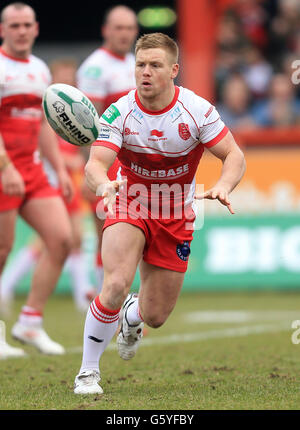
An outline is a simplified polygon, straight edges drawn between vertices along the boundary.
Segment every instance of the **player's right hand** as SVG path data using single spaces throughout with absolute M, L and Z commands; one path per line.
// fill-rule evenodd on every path
M 23 179 L 21 175 L 18 171 L 13 165 L 11 162 L 10 164 L 6 166 L 4 170 L 3 169 L 1 179 L 2 185 L 2 189 L 4 193 L 10 196 L 14 196 L 23 197 L 25 193 L 25 185 Z
M 230 213 L 233 214 L 235 213 L 231 205 L 229 198 L 229 194 L 227 190 L 222 187 L 215 186 L 209 190 L 201 194 L 195 194 L 194 198 L 199 200 L 203 199 L 207 199 L 214 200 L 216 199 L 220 201 L 223 205 L 227 207 Z
M 107 208 L 108 213 L 112 215 L 114 214 L 113 208 L 116 200 L 116 194 L 120 189 L 127 181 L 128 180 L 116 180 L 108 182 L 99 185 L 97 188 L 96 195 L 98 196 L 102 196 L 103 198 L 103 203 L 105 208 Z

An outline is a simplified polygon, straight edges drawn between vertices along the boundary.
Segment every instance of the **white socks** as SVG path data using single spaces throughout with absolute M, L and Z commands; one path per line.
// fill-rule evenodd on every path
M 43 317 L 42 313 L 37 311 L 33 308 L 28 306 L 23 306 L 18 320 L 22 325 L 30 326 L 41 327 L 43 321 Z
M 98 295 L 91 304 L 87 313 L 84 330 L 83 355 L 80 373 L 86 370 L 95 370 L 99 371 L 99 361 L 102 354 L 113 337 L 118 326 L 119 313 L 120 309 L 112 310 L 106 309 L 100 302 Z

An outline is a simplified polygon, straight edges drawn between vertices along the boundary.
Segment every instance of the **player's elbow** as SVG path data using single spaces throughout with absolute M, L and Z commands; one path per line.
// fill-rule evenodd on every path
M 94 163 L 92 160 L 89 160 L 86 164 L 84 169 L 84 173 L 85 177 L 89 184 L 92 179 L 94 175 L 95 170 Z
M 88 161 L 85 166 L 84 169 L 84 174 L 87 179 L 90 173 L 90 162 Z
M 94 186 L 95 185 L 94 182 L 95 182 L 93 178 L 94 178 L 94 173 L 93 175 L 94 170 L 92 166 L 90 161 L 88 161 L 84 169 L 84 171 L 85 181 L 89 189 L 93 192 L 97 191 L 96 190 Z

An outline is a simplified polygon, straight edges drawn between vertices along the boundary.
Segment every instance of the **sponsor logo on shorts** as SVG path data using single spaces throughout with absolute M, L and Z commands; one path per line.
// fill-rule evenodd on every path
M 185 241 L 181 244 L 177 244 L 176 251 L 177 254 L 180 259 L 184 261 L 187 261 L 189 257 L 191 250 L 190 252 L 190 247 L 189 242 Z

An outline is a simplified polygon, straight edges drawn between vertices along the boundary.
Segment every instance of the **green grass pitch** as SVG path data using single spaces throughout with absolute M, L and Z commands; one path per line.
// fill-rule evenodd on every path
M 127 362 L 120 359 L 115 348 L 115 337 L 102 357 L 100 364 L 104 396 L 80 396 L 73 394 L 73 381 L 80 367 L 83 329 L 85 316 L 77 312 L 70 296 L 54 295 L 48 303 L 45 314 L 45 328 L 51 337 L 65 346 L 68 353 L 63 356 L 44 356 L 28 346 L 23 347 L 29 355 L 25 358 L 0 360 L 1 383 L 0 398 L 0 410 L 206 410 L 288 410 L 300 408 L 300 344 L 292 343 L 292 321 L 300 319 L 300 292 L 245 292 L 240 293 L 182 293 L 175 309 L 164 326 L 158 329 L 149 329 L 135 358 Z M 24 297 L 17 296 L 12 317 L 6 321 L 7 339 L 12 345 L 20 345 L 10 337 L 10 330 L 24 301 Z

